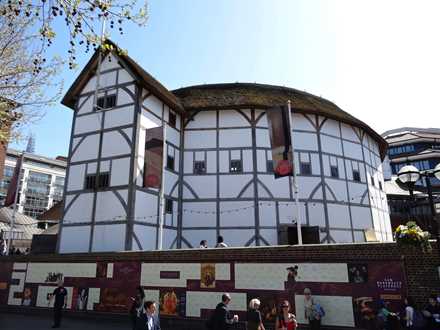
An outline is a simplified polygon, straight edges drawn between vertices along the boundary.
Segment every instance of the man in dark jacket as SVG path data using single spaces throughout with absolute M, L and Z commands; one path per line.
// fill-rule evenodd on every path
M 140 316 L 137 318 L 136 323 L 136 330 L 161 330 L 159 319 L 157 315 L 156 314 L 156 306 L 154 301 L 146 301 L 144 304 L 144 309 Z
M 231 298 L 229 294 L 226 293 L 222 295 L 222 301 L 216 307 L 211 320 L 212 329 L 219 330 L 229 330 L 231 325 L 238 322 L 238 315 L 231 316 L 230 312 L 228 308 L 228 305 L 231 300 Z
M 64 288 L 62 279 L 59 279 L 57 288 L 54 290 L 51 296 L 51 300 L 54 299 L 54 323 L 52 327 L 53 328 L 59 328 L 61 323 L 62 313 L 62 309 L 67 307 L 67 290 Z

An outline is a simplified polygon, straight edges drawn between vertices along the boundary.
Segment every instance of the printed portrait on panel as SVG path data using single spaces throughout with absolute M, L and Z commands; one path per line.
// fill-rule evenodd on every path
M 107 263 L 101 262 L 99 262 L 98 261 L 96 271 L 97 269 L 96 277 L 99 278 L 106 278 L 107 276 Z
M 351 283 L 367 283 L 368 281 L 368 266 L 365 264 L 349 264 L 347 265 L 348 269 L 348 273 L 349 281 Z
M 89 289 L 84 287 L 79 287 L 81 288 L 78 288 L 76 300 L 76 309 L 82 311 L 87 309 L 88 293 Z
M 165 291 L 161 292 L 160 299 L 160 313 L 163 315 L 174 315 L 174 316 L 178 315 L 179 311 L 178 310 L 178 299 L 175 291 L 171 290 L 167 291 Z
M 23 306 L 32 306 L 33 304 L 33 291 L 31 287 L 25 287 L 23 293 L 22 307 Z
M 372 329 L 375 327 L 376 321 L 375 303 L 374 302 L 373 297 L 359 297 L 353 299 L 353 304 L 355 320 L 356 327 L 361 327 L 365 329 Z
M 49 272 L 46 277 L 45 282 L 46 283 L 56 283 L 60 280 L 63 280 L 63 274 L 58 272 Z
M 296 282 L 296 281 L 298 274 L 298 265 L 294 265 L 294 266 L 287 267 L 287 286 L 288 288 L 292 288 Z
M 215 264 L 214 264 L 208 263 L 210 264 L 201 264 L 201 276 L 200 287 L 203 288 L 215 288 Z

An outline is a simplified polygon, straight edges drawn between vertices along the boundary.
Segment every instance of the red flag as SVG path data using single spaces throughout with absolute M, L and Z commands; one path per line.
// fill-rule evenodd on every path
M 14 204 L 15 200 L 15 195 L 17 191 L 17 187 L 19 183 L 21 169 L 23 156 L 21 156 L 17 161 L 14 172 L 13 176 L 9 185 L 6 198 L 4 204 L 6 207 L 11 205 Z
M 269 132 L 271 144 L 273 164 L 273 169 L 275 178 L 293 175 L 293 160 L 291 140 L 290 121 L 288 110 L 288 108 L 283 106 L 279 106 L 267 110 L 266 113 L 268 122 Z
M 163 127 L 162 126 L 158 127 L 152 128 L 146 130 L 145 156 L 144 175 L 144 182 L 143 186 L 148 188 L 160 188 L 162 179 L 163 157 Z

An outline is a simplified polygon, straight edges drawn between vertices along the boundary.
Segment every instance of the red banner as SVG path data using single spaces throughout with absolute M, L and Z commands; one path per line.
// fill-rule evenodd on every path
M 150 188 L 160 188 L 162 179 L 163 163 L 163 127 L 162 126 L 158 127 L 152 128 L 146 130 L 145 154 L 144 173 L 144 182 L 143 186 Z
M 293 158 L 291 142 L 290 118 L 289 117 L 288 108 L 284 106 L 280 106 L 266 110 L 272 152 L 273 168 L 275 178 L 293 175 Z

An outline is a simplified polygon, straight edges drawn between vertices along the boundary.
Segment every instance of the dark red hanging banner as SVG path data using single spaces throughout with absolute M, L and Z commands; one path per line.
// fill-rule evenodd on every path
M 287 106 L 280 106 L 278 107 L 271 108 L 266 111 L 272 152 L 273 168 L 275 178 L 278 178 L 293 175 L 293 158 L 291 140 L 290 120 Z
M 150 188 L 161 188 L 163 165 L 163 127 L 161 126 L 159 127 L 151 128 L 146 130 L 145 154 L 144 177 L 144 182 L 143 186 Z
M 21 157 L 17 160 L 13 176 L 9 185 L 6 198 L 5 199 L 4 206 L 6 207 L 11 205 L 14 204 L 16 191 L 17 191 L 17 186 L 19 183 L 20 175 L 22 164 L 22 157 Z

